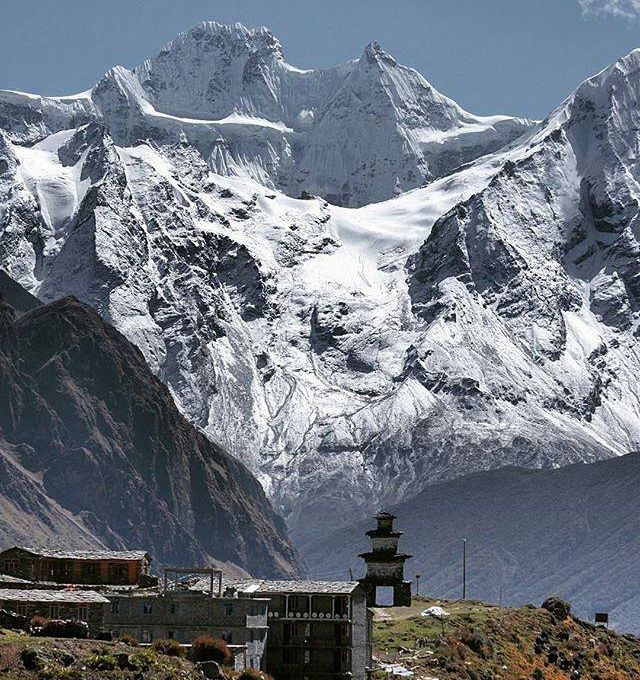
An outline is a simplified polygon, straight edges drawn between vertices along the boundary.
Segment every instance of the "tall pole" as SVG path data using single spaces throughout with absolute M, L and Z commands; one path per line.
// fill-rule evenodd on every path
M 419 573 L 415 575 L 416 581 L 416 596 L 419 596 L 420 593 L 419 588 L 419 582 L 421 575 Z
M 463 540 L 463 564 L 462 585 L 462 600 L 466 599 L 466 537 Z

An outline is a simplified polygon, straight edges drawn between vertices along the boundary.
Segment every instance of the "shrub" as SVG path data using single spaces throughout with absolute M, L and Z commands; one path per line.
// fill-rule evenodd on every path
M 30 624 L 32 628 L 43 628 L 50 621 L 45 616 L 36 615 L 31 619 Z
M 44 659 L 37 649 L 25 648 L 20 653 L 20 659 L 25 669 L 29 671 L 39 670 L 44 667 Z
M 156 659 L 151 651 L 144 651 L 139 653 L 130 655 L 128 658 L 128 662 L 127 667 L 129 670 L 146 672 L 156 663 Z
M 571 614 L 571 607 L 569 603 L 557 597 L 553 596 L 548 598 L 542 603 L 541 607 L 550 612 L 553 617 L 558 621 L 565 621 Z
M 29 629 L 29 620 L 28 618 L 0 608 L 0 627 L 10 629 L 28 631 Z
M 86 666 L 92 670 L 105 671 L 114 671 L 118 666 L 118 662 L 115 656 L 108 654 L 99 653 L 90 656 L 86 658 Z
M 89 636 L 89 627 L 87 623 L 83 621 L 73 620 L 52 620 L 47 622 L 41 627 L 33 629 L 33 634 L 37 636 L 65 638 L 87 639 Z
M 111 631 L 105 630 L 101 630 L 96 634 L 95 639 L 101 641 L 105 641 L 109 642 L 113 640 L 113 635 Z
M 118 636 L 119 641 L 130 646 L 138 646 L 138 642 L 136 638 L 130 634 L 125 632 Z
M 460 635 L 460 639 L 463 644 L 476 654 L 483 658 L 487 658 L 487 652 L 488 642 L 482 631 L 475 629 L 464 629 Z
M 273 680 L 273 677 L 266 673 L 262 671 L 256 669 L 250 668 L 245 668 L 242 672 L 238 677 L 237 680 Z
M 153 648 L 157 653 L 169 656 L 179 657 L 184 655 L 184 650 L 178 641 L 173 639 L 159 639 L 153 642 Z
M 214 661 L 223 665 L 228 665 L 232 660 L 232 655 L 227 644 L 224 640 L 207 636 L 202 636 L 194 640 L 192 644 L 191 654 L 194 661 Z

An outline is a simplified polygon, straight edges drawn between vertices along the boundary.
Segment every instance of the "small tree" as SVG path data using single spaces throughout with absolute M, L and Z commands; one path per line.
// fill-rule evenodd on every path
M 194 661 L 214 661 L 222 665 L 229 665 L 232 660 L 232 654 L 227 644 L 224 640 L 207 636 L 202 636 L 194 640 L 192 644 L 192 657 Z

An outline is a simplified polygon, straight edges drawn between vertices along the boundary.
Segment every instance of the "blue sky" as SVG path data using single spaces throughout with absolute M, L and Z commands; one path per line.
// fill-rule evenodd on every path
M 640 45 L 640 0 L 313 0 L 0 0 L 0 87 L 49 94 L 65 94 L 87 89 L 113 64 L 133 67 L 174 35 L 203 19 L 269 26 L 283 43 L 287 60 L 300 67 L 331 66 L 359 55 L 366 44 L 375 39 L 399 61 L 418 69 L 436 87 L 476 114 L 508 113 L 542 118 L 585 78 Z

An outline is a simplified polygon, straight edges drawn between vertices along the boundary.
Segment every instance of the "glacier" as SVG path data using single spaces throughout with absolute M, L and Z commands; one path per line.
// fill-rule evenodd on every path
M 133 70 L 115 66 L 88 92 L 59 99 L 0 90 L 0 267 L 45 302 L 69 293 L 91 305 L 141 349 L 154 372 L 168 384 L 183 413 L 255 472 L 297 540 L 309 540 L 382 506 L 417 495 L 432 482 L 510 464 L 546 468 L 613 457 L 637 449 L 640 438 L 638 323 L 638 96 L 640 92 L 640 53 L 634 52 L 585 83 L 543 121 L 470 115 L 372 43 L 360 58 L 330 70 L 302 70 L 286 64 L 280 43 L 269 31 L 206 22 L 170 42 L 157 55 Z

